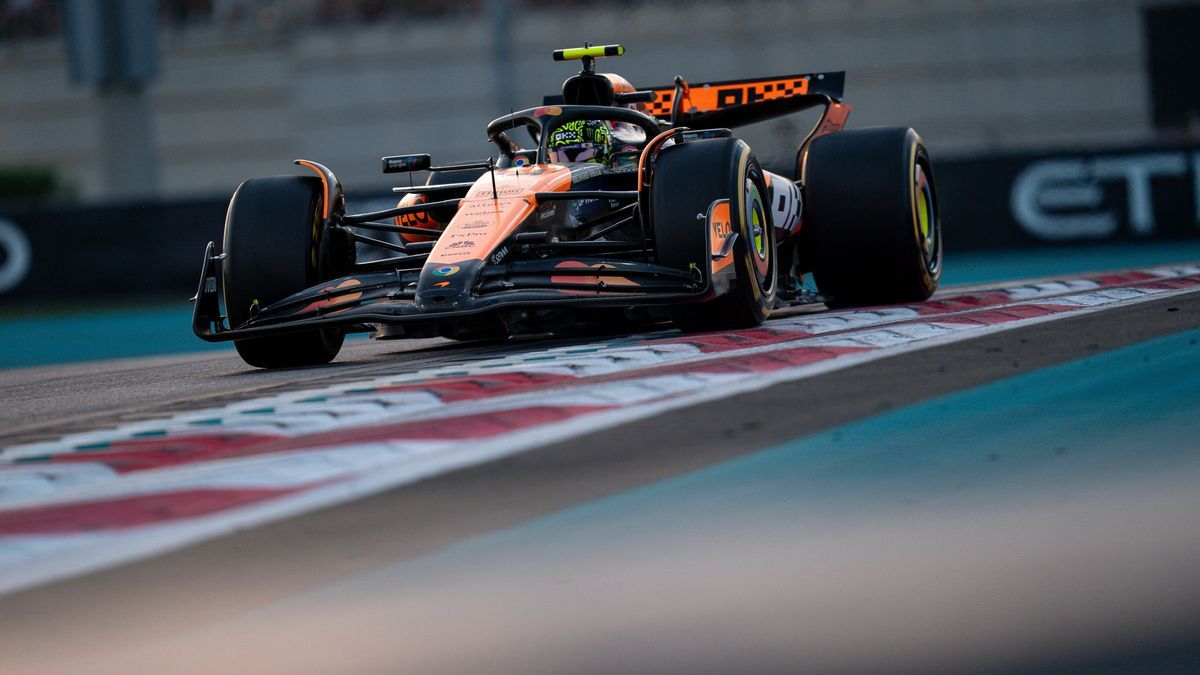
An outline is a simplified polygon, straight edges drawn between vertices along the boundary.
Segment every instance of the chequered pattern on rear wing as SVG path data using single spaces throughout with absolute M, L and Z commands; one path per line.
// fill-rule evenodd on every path
M 689 85 L 685 93 L 681 111 L 687 113 L 706 112 L 735 106 L 791 97 L 808 93 L 812 75 L 791 76 Z M 657 99 L 646 104 L 646 112 L 658 118 L 669 119 L 674 101 L 675 86 L 653 88 L 657 95 Z

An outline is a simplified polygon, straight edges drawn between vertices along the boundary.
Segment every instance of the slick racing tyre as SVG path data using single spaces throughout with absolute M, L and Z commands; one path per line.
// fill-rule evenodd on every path
M 322 187 L 319 178 L 307 176 L 276 176 L 249 180 L 238 188 L 230 202 L 224 231 L 222 272 L 225 304 L 230 326 L 236 329 L 260 309 L 320 282 L 317 269 L 320 256 Z M 322 364 L 331 361 L 340 350 L 344 337 L 340 330 L 331 328 L 272 336 L 235 340 L 235 348 L 246 363 L 263 368 L 273 368 Z
M 930 297 L 937 287 L 942 267 L 941 225 L 930 159 L 919 135 L 913 129 L 884 127 L 839 132 L 813 139 L 802 169 L 807 210 L 801 235 L 802 254 L 810 263 L 816 285 L 832 306 L 854 306 L 921 301 Z
M 733 230 L 737 235 L 731 255 L 736 274 L 733 287 L 715 299 L 671 308 L 672 319 L 683 331 L 703 331 L 750 327 L 761 324 L 769 315 L 775 300 L 777 269 L 774 228 L 765 201 L 767 191 L 761 167 L 748 145 L 733 137 L 680 143 L 664 149 L 656 159 L 649 199 L 657 262 L 662 265 L 686 270 L 693 264 L 707 270 L 711 254 L 706 233 L 708 225 L 697 215 L 707 213 L 714 201 L 728 198 Z

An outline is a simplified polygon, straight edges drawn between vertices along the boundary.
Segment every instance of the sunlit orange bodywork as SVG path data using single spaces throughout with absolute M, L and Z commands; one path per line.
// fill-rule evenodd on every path
M 743 105 L 807 94 L 809 90 L 810 75 L 772 78 L 683 86 L 679 109 L 681 113 L 708 112 L 739 105 Z M 647 104 L 645 112 L 659 118 L 669 118 L 675 103 L 675 86 L 654 88 L 657 99 Z
M 715 274 L 732 264 L 734 259 L 733 255 L 718 256 L 728 237 L 732 235 L 733 229 L 729 200 L 722 200 L 712 206 L 708 215 L 709 225 L 712 230 L 710 240 L 712 258 L 711 267 L 711 272 Z
M 571 187 L 572 179 L 570 170 L 563 166 L 548 164 L 525 168 L 498 169 L 494 171 L 495 193 L 490 179 L 486 175 L 475 183 L 459 205 L 458 211 L 438 240 L 427 261 L 427 266 L 451 264 L 469 260 L 483 260 L 502 242 L 509 238 L 517 228 L 537 207 L 536 193 L 566 191 Z
M 578 283 L 587 284 L 594 284 L 600 286 L 638 286 L 637 282 L 622 276 L 599 274 L 595 276 L 551 276 L 551 283 L 568 284 Z M 578 261 L 564 261 L 555 266 L 560 269 L 593 269 L 600 271 L 615 269 L 614 266 L 603 263 L 586 264 Z

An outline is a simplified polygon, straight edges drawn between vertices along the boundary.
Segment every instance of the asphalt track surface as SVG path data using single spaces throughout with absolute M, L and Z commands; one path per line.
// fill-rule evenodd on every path
M 875 495 L 833 490 L 813 503 L 808 519 L 735 489 L 722 509 L 695 508 L 664 520 L 688 482 L 777 446 L 979 388 L 1169 338 L 1181 367 L 1200 365 L 1194 334 L 1200 327 L 1200 292 L 1182 288 L 1167 297 L 1140 300 L 907 350 L 591 431 L 587 430 L 354 499 L 136 560 L 0 595 L 0 672 L 434 672 L 814 670 L 828 672 L 923 672 L 1188 670 L 1200 662 L 1200 551 L 1198 471 L 1193 438 L 1148 441 L 1144 466 L 1084 460 L 1073 469 L 1017 476 L 988 489 L 956 474 L 942 488 L 955 498 L 923 507 L 884 490 Z M 461 345 L 446 343 L 353 343 L 331 367 L 273 372 L 252 371 L 227 354 L 205 354 L 5 371 L 0 376 L 2 447 L 53 441 L 60 436 L 221 406 L 444 365 L 568 350 L 589 340 Z M 980 468 L 1004 465 L 997 451 L 972 458 Z M 980 452 L 964 443 L 960 455 Z

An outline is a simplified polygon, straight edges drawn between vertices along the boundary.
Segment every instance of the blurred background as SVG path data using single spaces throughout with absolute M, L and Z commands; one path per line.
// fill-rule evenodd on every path
M 0 317 L 0 335 L 25 341 L 37 326 L 12 323 L 30 312 L 66 312 L 114 304 L 141 308 L 183 300 L 193 291 L 205 242 L 219 238 L 227 198 L 245 178 L 291 172 L 291 160 L 302 157 L 325 163 L 339 176 L 355 209 L 388 206 L 392 179 L 379 173 L 380 155 L 429 151 L 438 162 L 477 159 L 490 153 L 483 136 L 486 123 L 510 110 L 536 105 L 578 67 L 549 59 L 553 48 L 620 42 L 628 53 L 599 64 L 643 87 L 666 85 L 678 74 L 693 82 L 845 69 L 851 126 L 900 125 L 916 127 L 933 153 L 946 231 L 948 281 L 971 281 L 969 271 L 989 263 L 970 252 L 1029 251 L 1035 263 L 1009 273 L 1055 273 L 1097 263 L 1078 246 L 1100 243 L 1099 258 L 1138 249 L 1157 259 L 1195 250 L 1200 224 L 1200 52 L 1191 45 L 1200 28 L 1200 2 L 1165 0 L 800 0 L 593 2 L 584 0 L 0 0 Z M 747 136 L 766 165 L 788 174 L 810 120 L 800 117 L 757 125 Z M 190 340 L 185 324 L 170 335 Z

